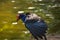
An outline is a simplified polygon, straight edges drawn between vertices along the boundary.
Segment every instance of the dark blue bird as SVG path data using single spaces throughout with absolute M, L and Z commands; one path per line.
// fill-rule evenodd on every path
M 39 22 L 37 21 L 32 20 L 34 21 L 32 21 L 28 20 L 30 21 L 25 21 L 26 17 L 28 14 L 20 13 L 22 14 L 19 14 L 18 18 L 17 16 L 17 21 L 20 19 L 24 22 L 26 27 L 30 32 L 36 40 L 39 40 L 39 38 L 43 39 L 43 36 L 45 40 L 47 40 L 46 36 L 45 33 L 46 35 L 47 25 L 44 21 L 45 20 L 40 20 Z

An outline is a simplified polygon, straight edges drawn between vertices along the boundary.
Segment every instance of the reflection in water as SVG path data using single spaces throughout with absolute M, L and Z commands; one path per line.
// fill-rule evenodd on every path
M 31 33 L 28 31 L 22 31 L 26 34 Z
M 13 3 L 16 1 L 14 0 L 10 1 Z
M 7 40 L 9 39 L 5 39 L 3 40 Z

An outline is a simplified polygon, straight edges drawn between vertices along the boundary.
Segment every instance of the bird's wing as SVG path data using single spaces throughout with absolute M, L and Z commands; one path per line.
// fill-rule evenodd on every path
M 46 25 L 38 23 L 33 23 L 35 24 L 27 24 L 27 26 L 26 26 L 29 31 L 34 34 L 37 35 L 45 34 L 47 26 L 46 28 Z

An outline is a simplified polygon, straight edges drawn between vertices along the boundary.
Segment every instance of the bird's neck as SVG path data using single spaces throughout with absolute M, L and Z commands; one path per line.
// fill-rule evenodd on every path
M 25 24 L 26 15 L 24 14 L 21 15 L 21 19 Z

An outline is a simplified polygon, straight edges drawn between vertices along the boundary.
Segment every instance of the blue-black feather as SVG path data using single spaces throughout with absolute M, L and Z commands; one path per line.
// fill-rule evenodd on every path
M 20 17 L 25 24 L 27 29 L 35 36 L 39 36 L 37 37 L 41 36 L 46 33 L 47 28 L 47 24 L 42 20 L 39 21 L 41 22 L 35 21 L 37 22 L 31 22 L 25 21 L 26 15 L 25 14 L 21 14 Z

